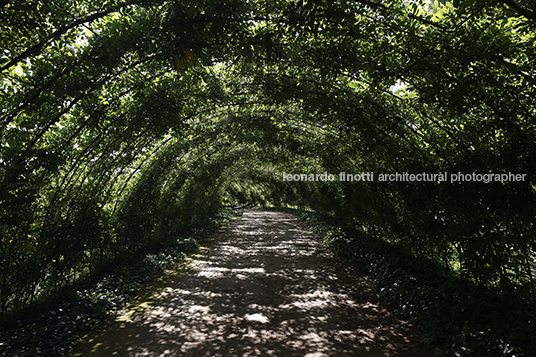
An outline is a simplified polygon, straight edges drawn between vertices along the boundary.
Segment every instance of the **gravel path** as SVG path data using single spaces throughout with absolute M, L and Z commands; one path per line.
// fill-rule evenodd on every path
M 176 269 L 163 275 L 134 306 L 120 312 L 115 320 L 79 344 L 70 356 L 208 356 L 223 357 L 262 356 L 299 357 L 348 356 L 435 356 L 430 348 L 419 344 L 413 328 L 406 322 L 397 318 L 379 305 L 364 276 L 331 254 L 299 219 L 288 213 L 253 210 L 246 210 L 241 218 L 215 233 L 207 247 Z

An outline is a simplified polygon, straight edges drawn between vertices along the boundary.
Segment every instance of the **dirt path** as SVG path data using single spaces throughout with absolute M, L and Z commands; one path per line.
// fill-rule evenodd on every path
M 431 349 L 418 344 L 410 325 L 396 318 L 379 306 L 377 300 L 363 277 L 328 252 L 298 218 L 287 213 L 264 211 L 246 210 L 241 219 L 218 231 L 205 251 L 193 258 L 187 266 L 165 274 L 148 297 L 134 307 L 121 312 L 114 322 L 79 345 L 71 356 L 212 356 L 223 357 L 262 356 L 299 357 L 344 356 L 433 356 Z

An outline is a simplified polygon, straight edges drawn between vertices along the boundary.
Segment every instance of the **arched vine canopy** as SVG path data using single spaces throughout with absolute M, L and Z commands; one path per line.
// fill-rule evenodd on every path
M 89 274 L 107 261 L 170 236 L 217 211 L 224 203 L 261 204 L 300 206 L 323 212 L 379 238 L 405 246 L 416 255 L 426 256 L 481 285 L 512 287 L 530 300 L 536 245 L 534 225 L 536 209 L 534 182 L 536 171 L 536 3 L 532 0 L 460 0 L 450 3 L 415 0 L 287 0 L 283 1 L 227 0 L 76 0 L 0 1 L 0 184 L 0 310 L 4 313 L 21 308 L 35 299 Z M 401 181 L 284 181 L 282 173 L 390 173 L 501 173 L 526 174 L 525 180 L 499 182 Z

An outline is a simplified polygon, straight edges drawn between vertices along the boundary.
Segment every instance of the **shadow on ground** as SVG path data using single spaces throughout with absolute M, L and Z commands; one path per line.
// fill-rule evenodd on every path
M 324 356 L 433 356 L 431 349 L 418 343 L 410 324 L 396 318 L 379 306 L 364 277 L 339 261 L 328 252 L 299 219 L 288 213 L 246 210 L 241 219 L 215 233 L 209 247 L 191 261 L 188 269 L 169 272 L 157 283 L 158 292 L 119 314 L 116 320 L 97 333 L 90 336 L 76 347 L 71 356 L 279 356 L 319 357 Z

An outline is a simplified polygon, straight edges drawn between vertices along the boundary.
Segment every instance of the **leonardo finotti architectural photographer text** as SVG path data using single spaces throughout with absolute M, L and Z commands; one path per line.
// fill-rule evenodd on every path
M 400 182 L 448 182 L 452 183 L 459 182 L 480 182 L 484 183 L 497 182 L 503 183 L 525 181 L 527 174 L 502 173 L 460 173 L 462 172 L 448 174 L 447 172 L 433 173 L 418 173 L 418 174 L 403 172 L 405 173 L 382 173 L 376 174 L 372 172 L 363 172 L 355 174 L 341 172 L 337 175 L 325 172 L 320 174 L 290 174 L 282 172 L 283 181 L 330 181 L 349 182 L 372 181 L 387 182 L 385 181 Z

